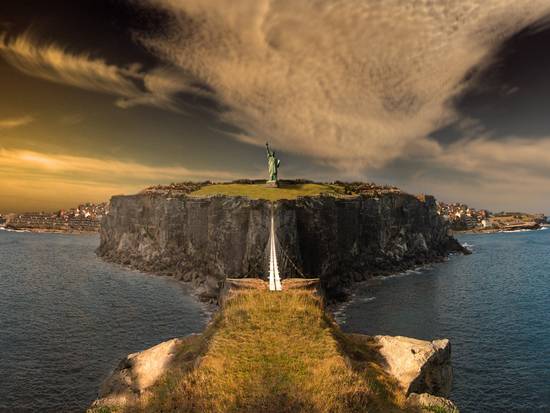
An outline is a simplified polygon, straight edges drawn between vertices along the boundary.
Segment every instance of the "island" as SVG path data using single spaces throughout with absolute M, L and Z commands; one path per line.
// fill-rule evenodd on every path
M 359 182 L 351 183 L 337 182 L 321 183 L 304 180 L 278 180 L 278 186 L 266 186 L 264 181 L 241 180 L 227 183 L 191 182 L 150 187 L 135 195 L 113 197 L 101 222 L 99 256 L 106 260 L 156 274 L 168 275 L 191 284 L 199 298 L 219 307 L 203 334 L 173 339 L 124 358 L 102 386 L 89 412 L 282 412 L 339 412 L 358 411 L 401 412 L 457 412 L 456 406 L 448 398 L 452 384 L 451 344 L 445 337 L 427 341 L 405 337 L 369 336 L 342 333 L 326 304 L 346 298 L 354 283 L 443 260 L 451 253 L 469 253 L 451 235 L 449 223 L 438 214 L 435 197 L 427 195 L 410 195 L 394 187 Z M 272 291 L 267 279 L 272 276 L 274 254 L 282 280 L 282 291 Z

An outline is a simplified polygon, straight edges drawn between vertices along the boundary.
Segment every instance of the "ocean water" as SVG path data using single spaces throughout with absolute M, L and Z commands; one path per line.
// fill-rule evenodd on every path
M 99 241 L 97 235 L 38 234 L 0 231 L 0 412 L 82 412 L 96 396 L 100 383 L 118 363 L 120 359 L 130 353 L 142 350 L 170 338 L 201 331 L 207 319 L 207 309 L 195 300 L 181 284 L 168 278 L 143 274 L 102 262 L 94 253 Z
M 404 335 L 424 339 L 449 338 L 452 344 L 452 359 L 454 371 L 454 383 L 451 397 L 465 413 L 477 413 L 550 412 L 550 230 L 460 236 L 459 240 L 470 245 L 474 253 L 468 256 L 454 256 L 448 261 L 423 270 L 379 280 L 359 287 L 352 300 L 338 314 L 344 330 L 368 334 Z

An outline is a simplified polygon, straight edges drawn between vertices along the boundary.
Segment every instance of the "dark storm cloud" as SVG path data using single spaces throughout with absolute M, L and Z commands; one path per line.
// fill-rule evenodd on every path
M 466 92 L 453 101 L 460 118 L 456 121 L 433 133 L 431 137 L 444 144 L 482 135 L 496 140 L 510 136 L 534 138 L 550 136 L 550 26 L 544 21 L 530 26 L 513 35 L 500 46 L 491 64 L 478 74 Z M 464 119 L 468 119 L 469 125 L 464 124 Z
M 41 41 L 69 46 L 72 53 L 86 53 L 106 60 L 113 64 L 123 66 L 138 60 L 145 67 L 155 66 L 158 62 L 156 57 L 147 52 L 139 43 L 133 41 L 134 33 L 155 30 L 166 20 L 161 11 L 151 11 L 145 12 L 126 1 L 118 0 L 83 0 L 73 1 L 62 0 L 32 1 L 24 0 L 22 1 L 0 1 L 0 28 L 15 36 L 30 31 L 40 36 Z
M 0 56 L 4 58 L 6 62 L 25 74 L 58 83 L 83 89 L 117 96 L 116 105 L 122 108 L 126 108 L 138 105 L 150 105 L 178 112 L 182 110 L 177 106 L 177 94 L 198 95 L 206 94 L 203 89 L 193 88 L 183 73 L 179 70 L 167 67 L 160 67 L 144 70 L 140 63 L 132 63 L 123 67 L 111 64 L 100 58 L 94 57 L 86 53 L 74 53 L 69 50 L 54 43 L 39 42 L 35 36 L 25 32 L 12 38 L 4 33 L 0 33 Z
M 480 82 L 488 85 L 478 92 L 465 96 L 458 106 L 466 116 L 473 117 L 480 120 L 488 131 L 493 132 L 494 136 L 510 135 L 519 136 L 550 136 L 550 27 L 546 26 L 540 27 L 530 27 L 514 36 L 504 44 L 491 71 L 486 73 Z

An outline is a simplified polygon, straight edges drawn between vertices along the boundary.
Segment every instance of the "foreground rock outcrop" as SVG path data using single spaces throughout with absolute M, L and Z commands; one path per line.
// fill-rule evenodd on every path
M 447 224 L 438 216 L 434 198 L 430 196 L 417 197 L 399 192 L 388 192 L 372 196 L 362 195 L 337 197 L 329 196 L 304 197 L 293 200 L 265 201 L 236 196 L 215 196 L 199 198 L 183 194 L 175 196 L 148 192 L 130 196 L 116 196 L 111 199 L 109 215 L 104 217 L 101 227 L 101 243 L 97 253 L 105 259 L 147 271 L 175 276 L 179 279 L 192 282 L 201 297 L 207 300 L 215 300 L 226 277 L 266 277 L 270 218 L 273 211 L 280 250 L 279 264 L 282 275 L 286 277 L 319 277 L 328 296 L 335 297 L 354 281 L 363 280 L 371 276 L 405 270 L 411 267 L 443 259 L 450 252 L 464 250 L 449 233 Z
M 90 411 L 94 413 L 105 412 L 140 412 L 177 411 L 210 413 L 233 412 L 306 412 L 326 413 L 338 411 L 431 412 L 458 412 L 454 403 L 440 396 L 449 394 L 452 379 L 449 340 L 424 341 L 403 337 L 379 336 L 372 337 L 343 333 L 325 312 L 316 280 L 283 280 L 283 292 L 269 292 L 265 281 L 257 279 L 244 280 L 228 280 L 224 289 L 224 303 L 205 333 L 182 339 L 173 339 L 139 353 L 132 354 L 123 360 L 104 384 Z
M 131 354 L 124 358 L 113 372 L 102 385 L 99 392 L 99 399 L 94 403 L 92 407 L 104 406 L 127 406 L 136 404 L 147 391 L 152 386 L 172 367 L 178 348 L 188 339 L 184 338 L 174 338 L 154 346 L 141 352 Z
M 398 379 L 401 386 L 407 395 L 414 393 L 428 393 L 438 396 L 449 397 L 452 385 L 451 346 L 449 340 L 445 339 L 431 341 L 427 341 L 401 336 L 374 336 L 375 340 L 379 346 L 379 352 L 386 361 L 388 372 Z
M 431 353 L 425 349 L 434 347 L 434 342 L 413 339 L 405 337 L 377 336 L 373 339 L 382 345 L 380 352 L 388 363 L 385 370 L 398 381 L 408 396 L 405 405 L 416 411 L 423 411 L 432 412 L 435 407 L 446 413 L 459 413 L 457 406 L 450 400 L 441 396 L 441 388 L 445 389 L 447 398 L 450 390 L 452 381 L 450 357 L 450 351 L 445 351 L 442 355 L 439 350 L 432 350 L 432 357 L 415 358 L 411 350 L 415 348 L 423 349 L 421 353 Z M 174 367 L 174 359 L 179 347 L 186 342 L 189 338 L 174 338 L 138 353 L 131 354 L 122 360 L 117 367 L 103 384 L 98 395 L 98 399 L 91 405 L 91 413 L 102 407 L 115 407 L 119 409 L 139 405 L 154 391 L 154 386 Z M 433 382 L 426 378 L 436 376 L 439 384 L 435 388 Z M 446 342 L 446 349 L 450 346 L 448 340 L 437 340 L 441 342 Z M 436 353 L 440 361 L 434 362 L 433 357 Z M 403 365 L 399 365 L 397 360 L 403 360 Z M 390 342 L 394 342 L 390 347 L 386 344 Z M 406 359 L 414 358 L 414 363 Z M 403 343 L 402 347 L 395 343 Z M 413 355 L 408 356 L 407 351 Z M 197 359 L 195 365 L 201 360 Z
M 407 399 L 407 404 L 414 408 L 419 408 L 423 411 L 432 412 L 459 413 L 458 407 L 450 400 L 445 398 L 432 395 L 428 393 L 416 394 L 418 393 L 411 393 Z

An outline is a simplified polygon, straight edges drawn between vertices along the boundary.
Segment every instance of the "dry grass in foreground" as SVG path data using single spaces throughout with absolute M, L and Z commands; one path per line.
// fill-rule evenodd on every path
M 378 363 L 376 350 L 366 337 L 342 334 L 325 313 L 321 300 L 312 290 L 287 290 L 279 293 L 257 290 L 237 291 L 229 300 L 202 337 L 187 342 L 181 349 L 177 369 L 171 371 L 151 389 L 151 394 L 142 406 L 126 410 L 133 412 L 201 412 L 210 413 L 233 412 L 265 413 L 302 412 L 383 412 L 387 413 L 406 411 L 403 407 L 404 397 L 397 389 L 395 382 L 383 372 Z

